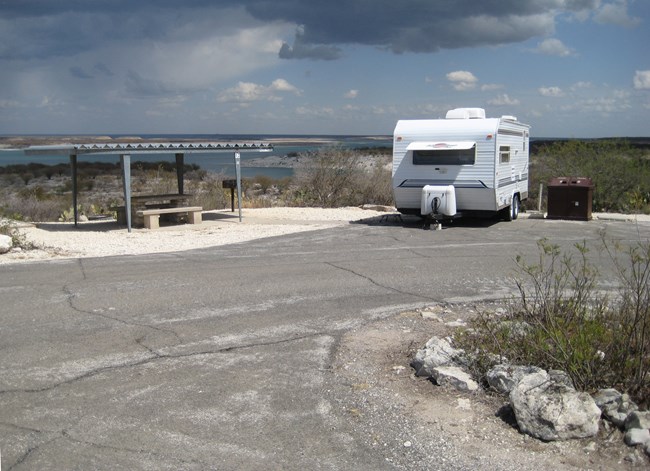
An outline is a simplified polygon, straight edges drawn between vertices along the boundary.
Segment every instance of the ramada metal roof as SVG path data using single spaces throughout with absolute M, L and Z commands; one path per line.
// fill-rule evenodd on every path
M 62 154 L 67 155 L 94 154 L 125 154 L 148 153 L 200 153 L 223 152 L 252 151 L 257 152 L 271 152 L 273 148 L 272 144 L 254 143 L 233 143 L 211 142 L 182 142 L 178 143 L 150 142 L 141 142 L 139 143 L 97 143 L 33 146 L 23 149 L 26 155 Z

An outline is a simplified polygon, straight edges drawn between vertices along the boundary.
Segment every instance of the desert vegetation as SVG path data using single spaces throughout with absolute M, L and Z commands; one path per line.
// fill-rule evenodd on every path
M 540 183 L 545 185 L 554 177 L 590 177 L 594 185 L 593 194 L 593 211 L 600 212 L 642 213 L 650 214 L 650 152 L 648 146 L 642 143 L 634 143 L 624 140 L 604 139 L 602 140 L 573 140 L 555 141 L 535 146 L 531 155 L 530 168 L 530 197 L 526 204 L 526 208 L 535 210 L 538 206 L 539 190 Z M 545 208 L 545 201 L 543 197 L 541 208 Z
M 572 250 L 564 251 L 546 239 L 538 241 L 539 258 L 533 262 L 517 257 L 517 283 L 519 294 L 509 302 L 505 313 L 484 312 L 474 318 L 469 328 L 456 334 L 456 343 L 469 352 L 474 352 L 469 361 L 476 377 L 484 382 L 487 371 L 496 364 L 504 362 L 517 365 L 534 365 L 547 370 L 562 370 L 569 374 L 577 389 L 590 392 L 605 388 L 613 388 L 629 393 L 640 406 L 648 407 L 650 395 L 650 244 L 647 240 L 625 245 L 609 240 L 603 235 L 598 246 L 589 248 L 586 243 L 576 244 Z M 595 249 L 602 251 L 611 259 L 613 271 L 607 278 L 609 283 L 615 280 L 616 292 L 602 290 L 605 276 L 597 271 L 589 261 L 588 252 Z
M 243 179 L 243 207 L 298 206 L 336 207 L 369 204 L 392 205 L 390 161 L 392 149 L 388 148 L 357 149 L 353 150 L 333 147 L 323 149 L 301 157 L 310 164 L 294 168 L 294 177 L 274 179 L 264 175 Z M 650 154 L 647 148 L 616 140 L 569 140 L 543 143 L 534 146 L 530 166 L 530 199 L 524 204 L 527 210 L 537 209 L 540 183 L 544 185 L 553 177 L 564 176 L 590 177 L 594 183 L 593 211 L 609 211 L 629 213 L 650 213 Z M 29 163 L 0 167 L 0 216 L 16 220 L 41 221 L 65 220 L 72 214 L 70 169 L 68 164 L 48 165 Z M 112 214 L 111 208 L 121 203 L 122 193 L 119 165 L 115 163 L 81 161 L 78 166 L 79 210 L 89 217 Z M 200 205 L 207 210 L 227 208 L 230 203 L 230 191 L 222 189 L 222 181 L 228 177 L 203 170 L 194 165 L 185 165 L 185 191 L 194 195 L 192 204 Z M 135 162 L 132 166 L 132 189 L 134 193 L 167 193 L 176 191 L 176 177 L 174 164 L 168 161 L 155 163 Z M 544 187 L 541 207 L 545 209 Z
M 368 151 L 331 148 L 326 151 L 316 152 L 307 156 L 312 165 L 296 168 L 293 178 L 273 179 L 263 174 L 242 180 L 243 207 L 298 206 L 332 207 L 356 205 L 367 203 L 388 204 L 392 202 L 390 171 L 386 166 L 391 156 L 385 149 L 381 156 L 373 158 L 371 163 L 364 159 Z M 68 164 L 60 164 L 52 166 L 31 163 L 0 167 L 0 216 L 14 220 L 37 221 L 68 220 L 74 212 L 71 206 L 72 181 Z M 120 166 L 116 163 L 94 162 L 78 162 L 79 213 L 90 217 L 114 214 L 112 208 L 121 204 L 123 197 Z M 230 190 L 223 188 L 222 181 L 232 177 L 203 170 L 194 165 L 185 165 L 184 192 L 194 195 L 191 204 L 202 206 L 205 210 L 222 209 L 230 207 Z M 176 169 L 172 162 L 137 162 L 132 163 L 131 185 L 133 194 L 147 193 L 156 194 L 173 193 L 177 191 Z

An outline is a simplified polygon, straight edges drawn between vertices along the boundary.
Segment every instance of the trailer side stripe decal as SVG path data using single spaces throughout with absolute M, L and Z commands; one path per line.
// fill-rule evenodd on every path
M 443 186 L 452 185 L 457 188 L 489 188 L 486 184 L 479 180 L 441 180 L 419 179 L 408 179 L 403 181 L 402 181 L 399 187 L 404 188 L 421 188 L 427 185 L 441 185 Z
M 523 131 L 519 131 L 504 129 L 499 129 L 498 132 L 498 134 L 515 136 L 521 137 L 525 136 L 524 135 Z

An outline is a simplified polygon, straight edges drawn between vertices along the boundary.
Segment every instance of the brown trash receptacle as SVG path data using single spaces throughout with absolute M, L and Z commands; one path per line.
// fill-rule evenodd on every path
M 594 186 L 590 178 L 580 177 L 558 177 L 552 179 L 548 184 L 548 190 L 547 219 L 586 220 L 592 219 L 592 208 L 593 190 Z

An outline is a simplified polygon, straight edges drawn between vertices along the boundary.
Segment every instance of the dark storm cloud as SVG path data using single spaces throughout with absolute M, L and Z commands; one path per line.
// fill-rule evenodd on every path
M 332 0 L 325 2 L 320 1 L 288 0 L 262 1 L 250 0 L 245 2 L 247 10 L 257 19 L 289 21 L 302 26 L 300 32 L 296 37 L 292 50 L 303 50 L 302 59 L 311 46 L 318 53 L 323 52 L 313 46 L 356 44 L 381 47 L 397 53 L 410 52 L 434 52 L 438 50 L 519 42 L 552 32 L 556 13 L 563 11 L 577 12 L 596 8 L 598 0 L 398 0 Z M 290 45 L 282 47 L 286 53 Z
M 75 66 L 69 68 L 69 71 L 72 76 L 76 78 L 85 79 L 91 79 L 94 77 L 93 76 L 85 71 L 80 67 Z
M 305 44 L 303 39 L 304 35 L 304 28 L 301 27 L 297 29 L 294 40 L 293 47 L 286 43 L 283 44 L 279 52 L 279 57 L 283 59 L 302 59 L 325 60 L 334 60 L 341 57 L 341 52 L 340 48 L 333 46 Z
M 434 52 L 438 50 L 514 43 L 553 32 L 556 15 L 565 12 L 585 13 L 593 10 L 600 4 L 597 0 L 272 0 L 137 0 L 0 0 L 0 17 L 5 27 L 0 29 L 0 42 L 14 46 L 0 47 L 0 57 L 41 57 L 51 55 L 67 55 L 86 50 L 91 50 L 111 41 L 137 41 L 145 38 L 163 41 L 178 33 L 199 38 L 209 34 L 216 35 L 229 25 L 223 12 L 245 9 L 249 15 L 261 22 L 277 21 L 296 24 L 299 28 L 292 44 L 284 43 L 280 52 L 282 58 L 336 59 L 342 54 L 339 46 L 354 44 L 380 47 L 397 53 L 412 52 Z M 230 27 L 235 28 L 242 23 L 231 22 Z
M 135 71 L 130 70 L 127 75 L 127 78 L 125 84 L 127 93 L 131 96 L 138 98 L 164 96 L 175 93 L 173 91 L 159 80 L 143 77 Z

